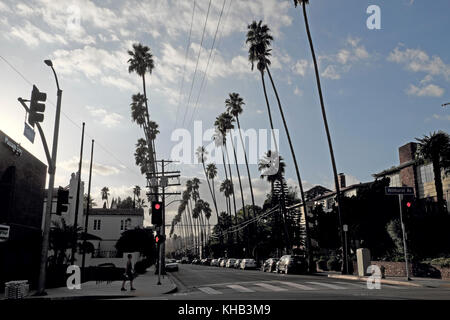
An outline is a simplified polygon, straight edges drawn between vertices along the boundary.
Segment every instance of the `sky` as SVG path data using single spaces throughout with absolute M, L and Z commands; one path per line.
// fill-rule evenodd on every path
M 240 120 L 243 129 L 270 129 L 259 73 L 249 66 L 245 38 L 248 24 L 255 20 L 268 24 L 273 36 L 271 69 L 287 119 L 305 190 L 319 184 L 333 189 L 331 164 L 318 96 L 312 60 L 301 9 L 295 8 L 292 1 L 268 0 L 197 0 L 193 0 L 157 1 L 60 1 L 42 0 L 18 1 L 0 0 L 0 129 L 46 164 L 45 154 L 38 135 L 33 145 L 23 135 L 25 112 L 17 101 L 18 97 L 29 98 L 33 84 L 48 94 L 43 129 L 50 145 L 52 140 L 56 100 L 56 85 L 51 70 L 43 63 L 44 59 L 52 59 L 63 93 L 57 164 L 56 185 L 66 186 L 79 161 L 82 121 L 86 124 L 82 177 L 87 182 L 91 140 L 95 138 L 92 195 L 97 205 L 101 205 L 100 188 L 108 186 L 112 197 L 132 196 L 132 187 L 139 184 L 144 190 L 146 183 L 134 161 L 135 142 L 144 134 L 131 120 L 130 109 L 131 95 L 142 91 L 142 80 L 135 74 L 128 74 L 128 51 L 137 41 L 151 48 L 156 67 L 147 77 L 150 117 L 160 125 L 156 148 L 158 158 L 170 159 L 179 141 L 172 139 L 174 129 L 185 128 L 194 138 L 194 121 L 201 125 L 203 132 L 212 127 L 216 116 L 225 110 L 225 100 L 230 92 L 238 92 L 246 102 Z M 347 184 L 372 181 L 372 174 L 398 164 L 398 147 L 436 130 L 450 131 L 450 109 L 440 105 L 450 101 L 450 43 L 448 39 L 450 2 L 446 0 L 423 1 L 417 0 L 372 1 L 358 0 L 313 0 L 307 7 L 311 31 L 318 59 L 325 104 L 338 171 L 347 174 Z M 291 185 L 296 186 L 295 171 L 273 91 L 266 78 L 275 127 L 280 130 L 279 152 L 287 160 L 286 177 Z M 171 165 L 171 169 L 181 171 L 182 183 L 193 176 L 202 179 L 201 197 L 211 202 L 201 165 L 195 163 L 195 146 L 191 145 L 192 164 Z M 270 186 L 260 178 L 256 163 L 250 169 L 257 204 L 261 205 Z M 381 29 L 368 29 L 366 22 L 371 14 L 366 11 L 371 4 L 380 7 Z M 250 199 L 245 167 L 240 164 L 245 202 L 249 205 Z M 176 212 L 177 202 L 167 207 L 168 222 Z M 225 176 L 220 164 L 216 190 Z M 224 211 L 225 203 L 219 199 L 219 209 Z M 236 201 L 241 203 L 238 191 Z

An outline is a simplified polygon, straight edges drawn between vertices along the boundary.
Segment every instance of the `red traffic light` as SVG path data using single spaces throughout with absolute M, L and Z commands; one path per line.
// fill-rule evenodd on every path
M 406 205 L 409 209 L 411 206 L 411 202 L 407 202 Z
M 159 236 L 156 236 L 155 239 L 156 243 L 160 242 L 159 241 Z
M 158 210 L 160 209 L 160 204 L 158 203 L 155 204 L 155 209 Z

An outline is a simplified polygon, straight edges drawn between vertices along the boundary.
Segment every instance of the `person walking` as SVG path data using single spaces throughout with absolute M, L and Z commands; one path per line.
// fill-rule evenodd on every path
M 121 291 L 126 291 L 125 286 L 127 280 L 130 281 L 130 291 L 134 291 L 135 289 L 133 286 L 134 271 L 133 268 L 132 259 L 132 255 L 130 254 L 127 255 L 128 259 L 124 275 L 124 279 L 122 285 Z

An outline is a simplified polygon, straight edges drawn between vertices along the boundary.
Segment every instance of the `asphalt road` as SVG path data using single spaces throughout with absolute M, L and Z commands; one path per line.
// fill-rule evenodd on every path
M 259 300 L 278 299 L 282 300 L 323 299 L 341 300 L 362 299 L 384 299 L 393 300 L 416 299 L 450 299 L 450 288 L 411 287 L 407 286 L 381 284 L 381 289 L 368 289 L 365 282 L 361 282 L 328 278 L 324 276 L 299 275 L 268 273 L 257 270 L 242 270 L 205 266 L 197 265 L 179 264 L 179 271 L 171 273 L 172 278 L 179 288 L 175 294 L 165 295 L 164 299 L 189 300 L 207 300 L 211 299 L 228 300 Z

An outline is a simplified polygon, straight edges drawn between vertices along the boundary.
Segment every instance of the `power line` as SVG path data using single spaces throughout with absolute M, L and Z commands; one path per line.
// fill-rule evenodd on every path
M 199 101 L 201 93 L 203 90 L 203 88 L 206 88 L 207 80 L 207 74 L 205 74 L 204 77 L 205 83 L 203 87 L 203 82 L 202 80 L 202 85 L 200 88 L 199 95 L 198 93 L 197 99 L 192 116 L 190 122 L 191 123 L 194 117 L 194 115 L 197 109 L 197 105 Z M 232 0 L 230 0 L 225 19 L 225 22 L 221 26 L 224 27 L 228 21 L 228 18 L 232 2 L 234 1 Z M 221 42 L 223 34 L 223 28 L 222 29 L 218 39 L 219 39 L 216 48 L 219 49 Z M 212 65 L 213 65 L 215 60 L 216 52 L 214 52 L 212 61 Z
M 86 135 L 90 138 L 95 140 L 97 145 L 112 157 L 119 163 L 128 170 L 133 173 L 140 177 L 142 177 L 142 175 L 140 175 L 135 171 L 126 166 L 123 162 L 119 159 L 110 151 L 104 146 L 100 143 L 99 144 L 98 139 L 94 139 L 94 137 L 88 133 L 86 131 Z M 33 85 L 31 81 L 30 81 L 16 68 L 10 63 L 7 59 L 0 55 L 0 58 L 26 82 L 30 85 Z M 82 127 L 78 124 L 69 116 L 63 111 L 61 109 L 61 112 L 66 119 L 79 129 Z M 48 99 L 48 102 L 56 108 L 56 104 L 50 99 Z
M 214 37 L 210 51 L 208 58 L 207 64 L 204 72 L 203 75 L 199 91 L 196 102 L 194 106 L 191 118 L 188 123 L 188 126 L 192 121 L 195 113 L 199 100 L 200 95 L 204 84 L 205 78 L 207 74 L 210 61 L 213 51 L 216 40 L 216 39 L 220 24 L 224 9 L 225 8 L 226 0 L 224 0 L 218 21 Z
M 184 125 L 184 124 L 189 106 L 190 101 L 194 84 L 199 62 L 201 52 L 205 33 L 206 28 L 210 10 L 212 0 L 210 0 L 209 3 L 206 17 L 203 30 L 197 59 L 191 86 L 189 96 L 184 115 L 182 125 Z
M 191 38 L 193 22 L 196 4 L 196 1 L 194 0 L 194 3 L 192 13 L 190 29 L 188 39 L 188 41 L 185 54 L 184 64 L 183 68 L 182 79 L 180 88 L 179 95 L 177 110 L 176 117 L 173 130 L 172 131 L 176 128 L 176 126 L 178 119 L 179 111 L 181 103 L 181 96 L 184 85 L 184 79 L 186 66 L 188 54 L 191 42 Z

